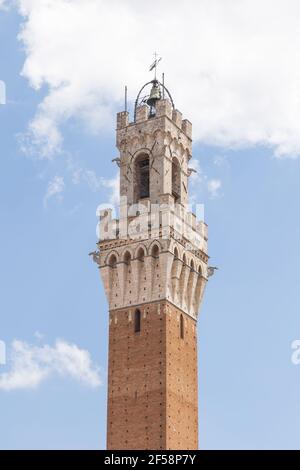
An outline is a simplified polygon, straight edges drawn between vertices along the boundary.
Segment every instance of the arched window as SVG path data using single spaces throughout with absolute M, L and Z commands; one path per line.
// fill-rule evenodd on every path
M 134 321 L 134 329 L 135 333 L 139 333 L 141 330 L 141 314 L 140 310 L 136 310 L 135 312 Z
M 144 261 L 145 253 L 144 249 L 141 247 L 140 247 L 137 254 L 137 259 L 142 262 Z
M 112 254 L 109 259 L 109 263 L 108 263 L 110 267 L 115 268 L 117 264 L 117 259 L 115 254 Z
M 181 171 L 179 161 L 174 157 L 172 161 L 172 196 L 174 197 L 175 201 L 176 202 L 180 202 L 181 196 Z
M 180 338 L 183 339 L 184 339 L 184 321 L 182 313 L 180 316 Z
M 159 256 L 159 247 L 157 245 L 153 245 L 152 249 L 151 254 L 153 258 L 158 258 Z
M 127 265 L 130 265 L 131 261 L 131 255 L 129 251 L 126 251 L 126 252 L 123 259 L 124 259 L 124 263 Z
M 200 264 L 198 271 L 198 276 L 195 293 L 194 298 L 194 306 L 193 304 L 194 309 L 194 313 L 198 313 L 201 298 L 201 294 L 203 287 L 203 281 L 201 265 Z
M 179 293 L 179 281 L 181 270 L 181 262 L 179 259 L 179 255 L 177 247 L 175 247 L 174 252 L 174 257 L 172 265 L 171 276 L 172 293 L 172 297 L 174 302 L 177 303 L 177 301 Z
M 132 267 L 131 263 L 132 259 L 130 251 L 126 251 L 123 257 L 123 282 L 124 290 L 123 288 L 124 303 L 128 303 L 127 304 L 131 303 L 132 299 Z
M 149 156 L 145 154 L 138 157 L 135 163 L 135 180 L 136 184 L 135 191 L 135 202 L 138 202 L 139 199 L 146 198 L 150 197 L 150 169 Z

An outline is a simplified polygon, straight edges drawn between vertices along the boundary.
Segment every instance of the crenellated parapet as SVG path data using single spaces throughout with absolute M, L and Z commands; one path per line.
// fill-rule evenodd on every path
M 188 250 L 193 251 L 200 256 L 207 257 L 208 244 L 208 228 L 205 222 L 201 220 L 197 222 L 195 213 L 183 211 L 181 206 L 177 206 L 165 204 L 159 205 L 152 207 L 148 201 L 130 207 L 124 204 L 121 211 L 122 218 L 112 218 L 113 210 L 109 208 L 101 210 L 99 214 L 98 235 L 100 240 L 104 242 L 110 240 L 122 243 L 127 243 L 131 240 L 143 240 L 159 238 L 166 239 L 172 238 L 178 241 Z

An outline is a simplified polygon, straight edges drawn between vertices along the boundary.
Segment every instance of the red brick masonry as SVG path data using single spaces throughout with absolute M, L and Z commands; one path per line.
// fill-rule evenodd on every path
M 134 333 L 134 307 L 115 310 L 110 313 L 109 344 L 108 403 L 108 416 L 107 449 L 112 450 L 141 450 L 145 449 L 160 450 L 194 450 L 198 448 L 198 402 L 197 379 L 197 340 L 196 321 L 167 301 L 144 304 L 140 307 L 141 315 L 141 332 Z M 184 323 L 184 339 L 180 333 L 180 318 L 182 314 Z

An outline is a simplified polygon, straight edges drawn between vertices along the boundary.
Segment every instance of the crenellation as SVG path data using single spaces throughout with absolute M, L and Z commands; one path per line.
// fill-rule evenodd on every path
M 172 118 L 173 122 L 177 125 L 176 126 L 182 129 L 182 114 L 179 110 L 175 109 L 174 111 L 173 109 Z
M 172 119 L 172 107 L 171 102 L 167 99 L 162 100 L 158 101 L 156 109 L 156 115 L 157 117 L 164 116 L 169 117 L 167 118 Z
M 146 121 L 148 118 L 148 109 L 147 105 L 142 105 L 144 106 L 140 106 L 137 108 L 136 119 L 136 123 L 138 123 Z
M 128 126 L 129 124 L 129 113 L 126 111 L 121 112 L 117 113 L 117 130 L 122 129 Z
M 192 124 L 189 120 L 185 119 L 182 122 L 182 131 L 186 134 L 188 138 L 192 139 Z

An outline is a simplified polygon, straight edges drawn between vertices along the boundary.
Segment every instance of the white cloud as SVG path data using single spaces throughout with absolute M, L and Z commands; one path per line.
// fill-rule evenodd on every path
M 118 173 L 115 178 L 109 179 L 102 178 L 102 182 L 103 186 L 109 189 L 111 193 L 109 197 L 109 204 L 117 206 L 119 205 L 119 201 L 120 183 L 120 177 Z
M 80 167 L 73 164 L 69 162 L 69 169 L 72 173 L 72 182 L 76 185 L 83 182 L 87 184 L 89 188 L 93 191 L 98 191 L 106 187 L 110 192 L 108 195 L 108 203 L 114 205 L 118 205 L 119 201 L 119 195 L 120 177 L 118 173 L 114 178 L 106 178 L 97 175 L 97 173 L 93 170 L 85 169 Z
M 41 341 L 44 337 L 44 335 L 40 332 L 37 330 L 34 334 L 35 338 L 39 341 Z
M 41 347 L 30 345 L 22 341 L 14 341 L 11 346 L 10 363 L 10 371 L 0 374 L 0 390 L 7 391 L 22 389 L 32 389 L 36 388 L 43 382 L 53 376 L 68 377 L 78 381 L 88 386 L 95 387 L 99 386 L 101 382 L 98 368 L 93 365 L 88 351 L 79 348 L 75 345 L 61 340 L 57 340 L 54 346 L 45 345 Z
M 172 0 L 145 2 L 133 0 L 18 0 L 20 11 L 25 20 L 19 37 L 24 44 L 26 53 L 23 74 L 34 88 L 39 89 L 45 84 L 48 88 L 47 95 L 40 105 L 30 127 L 32 143 L 37 145 L 43 156 L 49 156 L 62 146 L 61 124 L 74 117 L 78 118 L 94 132 L 102 128 L 112 128 L 115 109 L 121 109 L 123 100 L 123 85 L 128 83 L 130 95 L 133 99 L 140 86 L 151 77 L 147 72 L 155 48 L 164 57 L 163 68 L 166 73 L 167 84 L 174 96 L 175 103 L 193 123 L 195 138 L 204 142 L 224 146 L 252 146 L 260 144 L 272 147 L 278 157 L 300 155 L 300 30 L 299 26 L 300 4 L 298 0 L 191 0 L 187 2 Z
M 203 191 L 207 191 L 210 197 L 210 198 L 214 199 L 221 196 L 220 192 L 221 186 L 222 188 L 222 183 L 221 179 L 217 178 L 211 178 L 206 174 L 204 172 L 201 167 L 200 162 L 198 158 L 194 158 L 191 162 L 191 167 L 197 172 L 191 174 L 190 179 L 191 186 L 190 195 L 190 203 L 194 204 L 198 203 L 199 191 L 200 187 Z
M 195 171 L 191 173 L 190 179 L 193 185 L 194 184 L 201 183 L 201 182 L 205 177 L 202 170 L 199 159 L 193 157 L 190 167 Z
M 68 215 L 71 216 L 75 215 L 79 210 L 80 212 L 80 208 L 81 210 L 83 206 L 83 202 L 82 204 L 81 202 L 72 207 L 68 212 Z
M 6 10 L 8 7 L 7 0 L 0 0 L 0 11 L 1 9 Z
M 219 192 L 222 186 L 222 182 L 218 179 L 212 179 L 207 182 L 207 188 L 209 193 L 212 198 L 215 198 L 219 196 Z
M 49 182 L 46 193 L 44 197 L 44 206 L 47 207 L 48 200 L 54 197 L 61 198 L 63 192 L 65 188 L 64 178 L 61 176 L 56 176 Z

